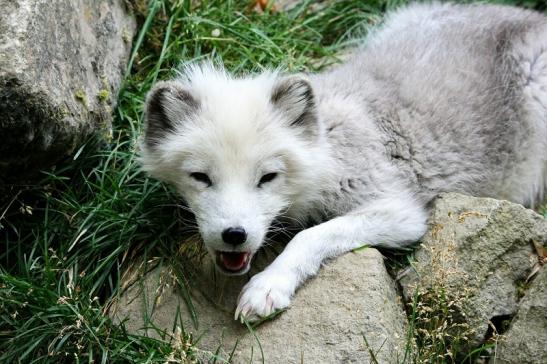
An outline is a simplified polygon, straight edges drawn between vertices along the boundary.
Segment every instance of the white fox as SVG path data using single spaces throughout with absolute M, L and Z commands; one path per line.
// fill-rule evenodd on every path
M 425 233 L 429 202 L 440 192 L 450 191 L 501 198 L 531 206 L 542 200 L 547 185 L 547 18 L 541 14 L 511 7 L 484 5 L 465 6 L 448 4 L 440 5 L 414 5 L 389 15 L 383 27 L 373 32 L 350 61 L 324 73 L 309 75 L 282 75 L 272 72 L 237 78 L 210 64 L 188 66 L 176 80 L 158 83 L 148 94 L 142 159 L 144 168 L 157 178 L 174 184 L 194 213 L 204 242 L 218 269 L 227 274 L 244 274 L 275 219 L 306 221 L 312 226 L 299 232 L 270 266 L 254 276 L 242 290 L 235 314 L 253 320 L 288 306 L 297 286 L 317 272 L 324 260 L 363 245 L 398 248 L 417 241 Z

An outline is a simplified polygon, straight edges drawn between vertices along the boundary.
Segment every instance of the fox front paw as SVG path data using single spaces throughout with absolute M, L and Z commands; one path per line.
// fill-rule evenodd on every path
M 289 306 L 294 290 L 294 284 L 289 275 L 272 272 L 264 271 L 252 277 L 250 281 L 245 286 L 240 294 L 234 318 L 237 320 L 243 318 L 247 321 L 252 322 L 257 321 L 274 313 Z

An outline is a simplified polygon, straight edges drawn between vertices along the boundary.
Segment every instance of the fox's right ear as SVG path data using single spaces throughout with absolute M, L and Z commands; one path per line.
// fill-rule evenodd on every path
M 312 87 L 309 81 L 302 75 L 293 75 L 280 78 L 274 86 L 271 97 L 271 101 L 274 106 L 284 114 L 288 121 L 288 125 L 303 131 L 304 135 L 308 136 L 314 139 L 317 135 L 318 131 L 317 115 Z
M 163 81 L 156 84 L 147 95 L 145 111 L 145 130 L 144 141 L 148 147 L 153 147 L 168 133 L 174 130 L 176 125 L 182 123 L 186 119 L 198 111 L 200 106 L 198 101 L 185 86 L 176 81 Z

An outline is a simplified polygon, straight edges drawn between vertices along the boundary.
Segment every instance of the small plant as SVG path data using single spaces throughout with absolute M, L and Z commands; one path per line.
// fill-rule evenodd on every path
M 421 363 L 452 363 L 461 362 L 458 354 L 469 349 L 470 339 L 475 333 L 468 323 L 462 322 L 461 317 L 468 298 L 465 292 L 455 297 L 451 297 L 443 287 L 417 288 L 410 306 L 411 327 L 413 332 L 412 353 L 412 362 Z
M 475 334 L 473 327 L 466 321 L 466 310 L 474 291 L 465 287 L 456 289 L 452 284 L 459 279 L 465 277 L 465 273 L 461 270 L 454 254 L 456 247 L 454 242 L 447 241 L 441 246 L 421 246 L 427 253 L 427 263 L 414 266 L 421 280 L 412 287 L 412 300 L 408 303 L 409 321 L 409 341 L 405 360 L 414 363 L 461 363 L 461 353 L 468 352 L 471 348 L 471 341 Z M 434 226 L 430 231 L 436 237 L 443 226 Z

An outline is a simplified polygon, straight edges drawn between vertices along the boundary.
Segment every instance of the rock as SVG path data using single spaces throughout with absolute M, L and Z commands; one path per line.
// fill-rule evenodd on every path
M 371 362 L 371 351 L 380 363 L 395 362 L 404 356 L 406 332 L 406 317 L 392 280 L 385 269 L 382 255 L 376 249 L 366 249 L 361 251 L 349 253 L 326 264 L 317 276 L 311 279 L 298 291 L 290 308 L 275 318 L 256 327 L 254 333 L 233 318 L 237 295 L 248 278 L 218 278 L 216 282 L 210 279 L 198 280 L 201 286 L 191 290 L 192 301 L 198 318 L 197 329 L 193 324 L 181 292 L 170 288 L 164 290 L 160 303 L 154 303 L 160 282 L 166 275 L 157 270 L 146 276 L 142 285 L 137 284 L 122 295 L 112 314 L 118 320 L 127 319 L 126 326 L 129 332 L 147 333 L 153 336 L 158 335 L 152 330 L 146 330 L 146 317 L 158 327 L 171 332 L 176 325 L 183 326 L 186 332 L 192 332 L 194 338 L 199 337 L 198 349 L 217 353 L 224 358 L 228 358 L 237 341 L 232 363 L 262 362 L 262 354 L 266 363 L 358 363 Z M 181 321 L 177 321 L 179 309 L 181 314 Z
M 509 329 L 501 338 L 498 342 L 496 353 L 496 363 L 509 363 L 529 364 L 547 362 L 547 269 L 543 268 L 535 279 L 531 284 L 527 292 L 521 301 L 518 312 Z
M 455 318 L 468 328 L 464 334 L 470 336 L 470 345 L 478 345 L 483 341 L 487 332 L 490 320 L 501 317 L 510 317 L 517 312 L 520 291 L 532 271 L 540 262 L 535 248 L 542 246 L 547 240 L 547 221 L 533 211 L 509 202 L 485 198 L 475 198 L 457 194 L 443 194 L 434 203 L 429 223 L 429 229 L 423 239 L 420 247 L 415 253 L 415 264 L 400 274 L 400 280 L 406 300 L 411 302 L 416 292 L 443 292 L 452 306 Z
M 0 95 L 0 133 L 2 140 L 0 147 L 0 179 L 31 172 L 35 169 L 43 168 L 70 153 L 93 132 L 99 130 L 107 136 L 111 130 L 111 115 L 131 47 L 131 41 L 136 27 L 135 20 L 127 12 L 123 0 L 80 1 L 60 0 L 0 0 Z

